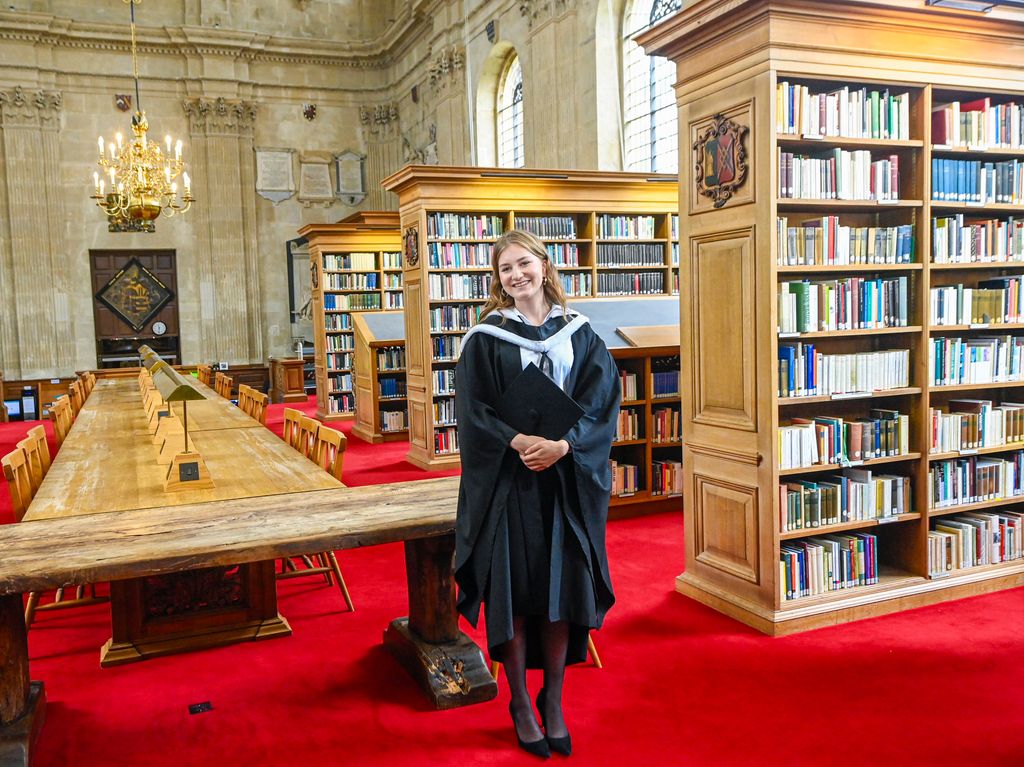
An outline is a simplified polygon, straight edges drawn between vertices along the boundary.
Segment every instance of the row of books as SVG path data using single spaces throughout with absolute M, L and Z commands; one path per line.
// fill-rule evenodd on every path
M 323 254 L 323 270 L 360 270 L 372 272 L 376 270 L 376 254 L 371 252 L 359 252 L 355 253 L 333 254 Z
M 862 264 L 894 264 L 911 263 L 914 259 L 914 230 L 911 224 L 887 227 L 843 226 L 836 215 L 804 220 L 792 228 L 787 217 L 777 217 L 778 265 L 839 265 Z
M 933 337 L 929 343 L 931 382 L 932 386 L 990 383 L 1024 380 L 1024 337 L 1005 335 L 994 337 Z
M 894 155 L 875 160 L 869 150 L 846 150 L 837 148 L 816 156 L 804 155 L 778 150 L 779 198 L 899 201 L 899 157 Z
M 326 355 L 326 365 L 329 370 L 349 370 L 352 366 L 352 358 L 353 356 L 351 352 L 328 352 Z
M 637 385 L 638 377 L 636 373 L 620 368 L 619 373 L 621 392 L 621 400 L 626 401 L 634 401 L 642 398 L 642 392 L 639 391 Z
M 655 239 L 655 217 L 644 215 L 621 215 L 600 214 L 596 215 L 597 235 L 598 239 Z
M 614 244 L 598 244 L 597 249 L 597 267 L 605 267 L 662 266 L 665 262 L 665 250 L 663 244 L 653 243 L 618 243 Z
M 432 350 L 432 361 L 453 361 L 457 360 L 461 352 L 462 336 L 434 336 L 431 338 Z
M 326 337 L 326 350 L 329 352 L 350 352 L 354 350 L 354 336 L 348 332 L 341 332 L 343 333 L 331 334 Z M 350 367 L 350 365 L 346 365 L 345 367 Z
M 384 302 L 384 308 L 390 310 L 402 309 L 404 305 L 404 296 L 402 292 L 395 292 L 393 293 L 385 293 Z
M 971 399 L 950 399 L 945 409 L 934 407 L 929 409 L 930 453 L 940 453 L 975 450 L 1013 444 L 1024 441 L 1024 403 L 1004 402 L 995 406 L 991 400 Z
M 937 217 L 932 219 L 932 260 L 936 263 L 1012 262 L 1024 262 L 1024 220 L 1012 217 L 1005 220 L 993 219 L 970 219 L 961 214 L 949 217 Z
M 563 290 L 567 295 L 572 297 L 587 296 L 591 295 L 593 282 L 591 274 L 587 273 L 561 273 L 559 277 Z
M 434 212 L 427 215 L 427 234 L 428 238 L 444 239 L 449 238 L 472 239 L 495 239 L 504 232 L 504 222 L 503 217 L 496 215 Z
M 680 392 L 679 385 L 679 369 L 674 370 L 660 371 L 652 371 L 652 397 L 657 398 L 665 398 L 678 397 Z
M 491 278 L 491 274 L 481 273 L 474 274 L 468 273 L 429 273 L 428 278 L 428 295 L 431 300 L 462 299 L 486 299 L 489 293 Z
M 408 414 L 406 409 L 399 410 L 383 410 L 379 411 L 379 417 L 381 432 L 386 433 L 402 432 L 408 430 Z
M 579 267 L 579 253 L 578 246 L 574 243 L 547 243 L 545 247 L 548 257 L 552 264 L 558 267 Z
M 1004 509 L 993 512 L 966 513 L 939 519 L 933 522 L 928 535 L 929 550 L 928 557 L 929 574 L 933 576 L 945 574 L 955 570 L 1010 561 L 1022 557 L 1021 535 L 1024 516 L 1019 512 Z
M 367 293 L 345 294 L 323 293 L 324 310 L 368 310 L 381 308 L 381 297 L 379 293 Z
M 909 415 L 886 409 L 872 409 L 867 419 L 845 419 L 841 417 L 821 415 L 810 418 L 793 418 L 791 424 L 778 426 L 779 446 L 779 469 L 789 469 L 831 464 L 854 464 L 877 458 L 904 455 L 910 452 L 910 436 Z
M 449 396 L 455 394 L 455 371 L 451 369 L 432 370 L 433 384 L 433 393 L 436 395 L 444 395 Z
M 781 81 L 777 84 L 776 131 L 783 134 L 802 134 L 805 138 L 838 137 L 905 140 L 910 138 L 910 93 L 892 94 L 887 90 L 845 87 L 825 92 L 813 92 L 808 86 Z
M 488 243 L 430 242 L 426 245 L 428 249 L 428 263 L 431 268 L 490 268 L 492 246 Z
M 430 332 L 437 333 L 452 331 L 467 331 L 479 321 L 482 305 L 464 305 L 460 306 L 443 306 L 431 308 L 428 314 Z
M 324 319 L 325 330 L 330 332 L 345 331 L 352 331 L 352 324 L 351 315 L 340 313 L 338 314 L 325 314 Z
M 331 373 L 327 375 L 327 392 L 348 392 L 352 391 L 352 376 L 348 373 Z
M 403 378 L 386 377 L 379 379 L 379 396 L 381 399 L 394 398 L 405 398 L 407 393 L 406 384 L 406 380 Z
M 780 282 L 778 286 L 778 329 L 780 333 L 798 333 L 908 326 L 909 311 L 908 276 L 899 276 L 890 278 L 851 277 L 834 280 Z
M 929 503 L 931 510 L 989 501 L 1024 496 L 1024 451 L 1017 451 L 1004 458 L 981 456 L 969 456 L 933 462 L 929 469 Z
M 678 408 L 657 408 L 652 411 L 651 430 L 651 444 L 670 443 L 681 442 L 681 414 Z
M 782 532 L 864 521 L 891 520 L 911 511 L 911 479 L 900 475 L 874 474 L 869 469 L 845 468 L 842 473 L 817 479 L 787 482 L 779 485 L 780 522 Z
M 612 476 L 611 495 L 620 497 L 633 495 L 641 489 L 639 466 L 618 462 L 613 459 L 609 461 Z
M 932 143 L 935 148 L 941 147 L 979 149 L 1000 148 L 1024 148 L 1024 105 L 1011 102 L 993 105 L 989 97 L 968 101 L 956 101 L 946 104 L 932 105 Z
M 434 440 L 435 454 L 441 455 L 457 453 L 459 449 L 458 433 L 456 427 L 442 427 L 434 430 Z
M 402 273 L 384 273 L 382 285 L 386 290 L 401 290 L 403 286 Z
M 642 438 L 640 429 L 641 415 L 636 409 L 630 408 L 622 408 L 618 414 L 616 428 L 615 441 L 637 440 Z
M 349 274 L 325 274 L 323 278 L 323 287 L 325 291 L 332 290 L 375 290 L 379 288 L 378 273 L 366 273 L 354 272 Z
M 1024 277 L 1004 277 L 979 281 L 976 288 L 966 287 L 961 283 L 951 286 L 930 288 L 930 321 L 932 325 L 988 324 L 1015 323 L 1024 321 L 1024 292 L 1022 288 Z
M 865 393 L 880 390 L 904 388 L 909 385 L 909 349 L 884 350 L 846 354 L 824 354 L 816 351 L 814 344 L 800 343 L 780 343 L 778 351 L 779 363 L 779 397 L 822 396 Z
M 661 272 L 639 272 L 605 273 L 597 273 L 597 292 L 599 296 L 660 294 L 664 292 L 665 275 Z
M 402 256 L 401 252 L 381 252 L 382 262 L 382 268 L 386 270 L 392 269 L 402 269 Z
M 455 425 L 456 421 L 455 400 L 450 398 L 434 400 L 433 407 L 433 413 L 434 423 L 438 425 Z
M 1020 204 L 1024 199 L 1024 163 L 1016 159 L 994 162 L 932 158 L 932 199 L 938 201 L 964 202 L 982 204 Z
M 350 392 L 333 392 L 328 395 L 327 404 L 328 412 L 334 414 L 353 413 L 355 408 L 355 398 Z
M 575 217 L 566 215 L 528 216 L 516 214 L 515 219 L 515 225 L 517 229 L 528 231 L 544 239 L 577 239 Z
M 651 496 L 658 496 L 682 495 L 683 489 L 683 473 L 681 461 L 672 460 L 652 460 L 651 487 Z
M 377 348 L 377 367 L 379 371 L 400 370 L 406 368 L 406 355 L 404 346 L 386 346 Z
M 780 548 L 780 597 L 784 601 L 823 594 L 839 590 L 878 583 L 877 537 L 866 533 L 823 535 L 785 543 Z

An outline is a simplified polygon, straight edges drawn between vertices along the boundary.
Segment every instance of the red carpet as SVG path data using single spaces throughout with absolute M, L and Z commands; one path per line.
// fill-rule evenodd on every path
M 606 668 L 572 667 L 567 678 L 567 715 L 575 743 L 572 764 L 623 767 L 638 765 L 748 766 L 755 765 L 971 765 L 1024 765 L 1024 663 L 1024 588 L 772 640 L 672 592 L 683 559 L 681 515 L 674 513 L 616 521 L 609 524 L 609 556 L 619 602 L 595 637 Z M 339 559 L 358 611 L 347 614 L 337 589 L 311 579 L 281 583 L 280 609 L 295 629 L 292 637 L 170 657 L 107 670 L 98 668 L 98 650 L 110 632 L 107 606 L 43 614 L 30 633 L 32 677 L 46 681 L 50 704 L 36 764 L 40 767 L 172 767 L 212 765 L 431 765 L 457 767 L 540 763 L 515 748 L 504 682 L 496 702 L 445 712 L 430 711 L 418 689 L 379 644 L 389 619 L 405 613 L 405 571 L 401 545 L 340 552 Z M 370 446 L 350 438 L 344 478 L 350 485 L 425 476 L 402 461 L 403 445 Z M 26 429 L 20 424 L 0 427 L 0 449 L 7 451 Z M 187 705 L 207 700 L 214 709 L 189 716 Z M 279 432 L 280 405 L 270 417 Z

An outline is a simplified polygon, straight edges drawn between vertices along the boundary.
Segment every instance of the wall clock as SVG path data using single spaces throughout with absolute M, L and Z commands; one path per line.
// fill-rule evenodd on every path
M 165 333 L 167 329 L 165 323 L 161 321 L 158 321 L 153 324 L 152 328 L 152 332 L 156 335 L 161 335 Z

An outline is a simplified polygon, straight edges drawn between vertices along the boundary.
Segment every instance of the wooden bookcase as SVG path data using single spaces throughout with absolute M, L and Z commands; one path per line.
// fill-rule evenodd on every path
M 397 214 L 385 212 L 363 212 L 335 224 L 312 224 L 299 229 L 299 234 L 307 239 L 310 255 L 317 400 L 317 417 L 323 421 L 345 420 L 355 418 L 355 392 L 352 368 L 355 346 L 351 312 L 402 307 L 402 272 L 400 262 L 400 239 Z
M 391 441 L 406 441 L 408 437 L 406 397 L 404 393 L 406 368 L 404 364 L 405 346 L 403 313 L 398 311 L 388 312 L 371 313 L 357 312 L 352 314 L 355 337 L 355 352 L 356 420 L 352 430 L 353 435 L 373 444 Z M 384 394 L 384 387 L 394 387 L 394 393 Z M 396 428 L 394 421 L 400 419 L 405 428 Z
M 488 292 L 490 243 L 502 232 L 515 227 L 539 230 L 572 297 L 612 296 L 610 281 L 628 281 L 653 295 L 668 295 L 674 290 L 672 216 L 679 209 L 675 176 L 574 171 L 547 171 L 425 166 L 409 166 L 381 182 L 384 188 L 398 194 L 403 237 L 410 441 L 409 461 L 425 469 L 454 467 L 459 461 L 455 439 L 453 383 L 456 354 L 439 354 L 457 348 L 462 336 L 475 320 Z M 628 258 L 638 258 L 638 250 L 649 265 L 621 266 Z M 627 222 L 638 225 L 633 230 L 619 226 Z
M 1024 158 L 1024 150 L 1011 148 L 953 149 L 933 146 L 931 113 L 941 104 L 990 97 L 993 104 L 1024 100 L 1024 23 L 931 8 L 902 8 L 836 0 L 827 4 L 798 0 L 757 0 L 728 4 L 699 0 L 639 38 L 648 52 L 677 62 L 681 167 L 701 167 L 700 141 L 720 116 L 741 127 L 748 168 L 745 179 L 719 207 L 698 189 L 698 178 L 681 180 L 682 247 L 682 351 L 688 381 L 682 401 L 686 570 L 677 580 L 677 590 L 768 633 L 782 634 L 1024 584 L 1024 559 L 929 574 L 929 531 L 936 521 L 971 511 L 1023 511 L 1024 496 L 933 509 L 929 473 L 939 462 L 967 454 L 931 454 L 930 408 L 945 406 L 952 397 L 1014 402 L 1024 399 L 1024 376 L 1001 383 L 935 386 L 930 359 L 933 340 L 942 337 L 1021 336 L 1024 326 L 931 325 L 931 288 L 960 284 L 975 288 L 981 279 L 1024 275 L 1024 251 L 1008 263 L 933 264 L 934 220 L 961 212 L 969 219 L 1024 217 L 1024 205 L 952 203 L 933 199 L 932 160 L 967 159 L 985 162 Z M 894 409 L 909 417 L 909 452 L 868 462 L 855 468 L 904 478 L 911 486 L 910 506 L 897 516 L 783 532 L 779 483 L 816 482 L 845 470 L 837 465 L 781 470 L 780 426 L 811 417 L 866 418 L 872 409 Z M 779 284 L 796 280 L 821 281 L 856 277 L 907 279 L 907 326 L 808 332 L 780 337 Z M 776 94 L 783 83 L 807 86 L 810 93 L 836 93 L 845 86 L 908 95 L 909 136 L 896 138 L 809 137 L 776 128 L 785 104 Z M 777 217 L 786 217 L 790 228 L 823 216 L 837 216 L 841 225 L 855 227 L 913 227 L 911 263 L 806 266 L 788 264 L 789 235 L 780 238 Z M 898 350 L 909 355 L 908 381 L 888 381 L 863 391 L 817 396 L 780 396 L 780 356 L 795 342 L 813 343 L 824 356 Z M 813 156 L 836 150 L 870 151 L 872 162 L 896 155 L 900 169 L 896 202 L 788 197 L 790 154 Z M 809 538 L 833 533 L 874 536 L 878 562 L 876 583 L 788 598 L 783 562 L 790 547 L 814 543 Z M 1019 443 L 979 451 L 1012 460 Z

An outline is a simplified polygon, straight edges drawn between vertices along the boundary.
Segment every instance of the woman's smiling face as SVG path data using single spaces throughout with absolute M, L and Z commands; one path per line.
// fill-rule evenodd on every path
M 538 292 L 542 291 L 545 272 L 545 265 L 541 259 L 520 245 L 511 244 L 503 251 L 498 261 L 498 275 L 504 290 L 516 303 L 532 300 Z

